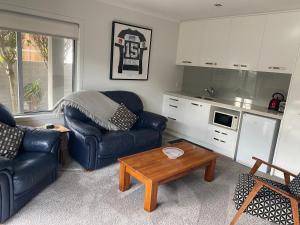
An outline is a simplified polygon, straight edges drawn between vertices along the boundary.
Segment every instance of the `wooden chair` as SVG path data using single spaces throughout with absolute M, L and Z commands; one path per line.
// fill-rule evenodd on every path
M 238 220 L 244 211 L 253 215 L 259 216 L 270 221 L 280 224 L 292 224 L 299 225 L 299 208 L 300 199 L 294 195 L 290 191 L 291 177 L 298 177 L 293 182 L 293 186 L 296 185 L 297 196 L 299 196 L 298 192 L 299 190 L 299 174 L 298 176 L 276 166 L 254 157 L 253 158 L 256 162 L 249 174 L 242 174 L 240 177 L 240 181 L 237 186 L 235 196 L 238 191 L 249 191 L 245 194 L 243 199 L 233 199 L 235 200 L 238 211 L 232 220 L 230 225 L 236 224 Z M 264 164 L 284 173 L 285 185 L 265 178 L 254 176 L 254 175 L 262 164 Z M 268 211 L 265 215 L 259 215 L 263 212 L 264 208 L 258 208 L 261 207 L 272 207 L 271 211 L 272 210 L 278 210 L 281 206 L 276 205 L 272 206 L 263 203 L 264 199 L 276 204 L 279 202 L 284 204 L 283 212 L 288 214 L 283 217 L 281 214 Z M 279 215 L 282 217 L 280 218 L 274 218 Z M 277 198 L 273 200 L 272 197 Z M 258 206 L 254 204 L 261 204 Z M 238 202 L 243 200 L 243 202 Z

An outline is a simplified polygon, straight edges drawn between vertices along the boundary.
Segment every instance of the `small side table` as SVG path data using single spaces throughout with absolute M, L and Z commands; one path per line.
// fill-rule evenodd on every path
M 59 162 L 60 162 L 62 166 L 65 166 L 69 158 L 68 141 L 68 134 L 70 131 L 70 130 L 62 125 L 55 125 L 55 127 L 51 129 L 57 131 L 61 133 L 60 138 L 61 142 L 60 143 Z

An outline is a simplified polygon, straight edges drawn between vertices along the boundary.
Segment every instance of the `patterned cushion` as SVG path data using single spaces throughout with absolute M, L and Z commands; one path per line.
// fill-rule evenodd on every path
M 121 130 L 127 131 L 128 130 L 134 125 L 138 118 L 136 115 L 126 108 L 126 107 L 122 102 L 119 107 L 112 117 L 110 118 L 110 122 L 111 122 L 115 125 Z
M 23 131 L 16 127 L 11 127 L 5 124 L 0 122 L 0 156 L 9 159 L 14 159 L 17 155 L 24 133 Z
M 272 222 L 283 225 L 288 225 L 293 224 L 293 219 L 291 207 L 290 200 L 277 193 L 272 191 L 264 186 L 257 194 L 245 211 L 247 213 L 251 215 L 257 216 Z M 246 198 L 254 187 L 255 183 L 251 175 L 247 174 L 240 174 L 239 181 L 236 187 L 234 198 L 234 201 L 237 209 L 239 209 Z M 259 177 L 262 180 L 270 184 L 283 190 L 288 191 L 288 186 L 265 178 Z
M 298 197 L 299 199 L 300 197 L 300 174 L 298 174 L 290 183 L 288 186 L 291 194 L 292 194 Z

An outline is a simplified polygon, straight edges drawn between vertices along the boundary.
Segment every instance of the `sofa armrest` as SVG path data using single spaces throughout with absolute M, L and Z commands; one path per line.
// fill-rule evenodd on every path
M 0 160 L 0 172 L 3 171 L 7 171 L 11 174 L 13 174 L 13 168 L 12 168 L 10 160 L 8 160 L 2 159 L 4 160 Z
M 13 203 L 13 190 L 12 177 L 10 173 L 6 170 L 2 170 L 4 171 L 0 171 L 0 197 L 1 201 L 0 210 L 0 222 L 1 224 L 5 222 L 13 213 L 14 212 Z
M 34 152 L 41 152 L 57 154 L 60 146 L 60 133 L 56 131 L 38 128 L 25 127 L 21 127 L 21 129 L 25 130 L 25 134 L 23 140 L 22 149 L 23 151 Z
M 154 129 L 159 131 L 163 131 L 166 127 L 167 118 L 166 118 L 163 116 L 153 113 L 145 111 L 141 113 L 140 113 L 138 122 L 137 126 L 143 128 L 149 128 Z
M 89 124 L 83 122 L 79 120 L 67 118 L 67 124 L 70 130 L 80 134 L 81 136 L 86 137 L 92 137 L 96 138 L 96 140 L 100 142 L 102 139 L 102 135 L 101 131 L 97 128 Z

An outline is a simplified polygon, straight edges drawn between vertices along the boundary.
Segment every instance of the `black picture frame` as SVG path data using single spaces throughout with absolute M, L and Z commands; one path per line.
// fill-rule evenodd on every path
M 110 80 L 137 80 L 144 81 L 148 80 L 149 72 L 151 50 L 152 38 L 152 29 L 150 28 L 135 25 L 124 23 L 117 21 L 113 21 L 112 24 L 111 49 L 110 68 Z

